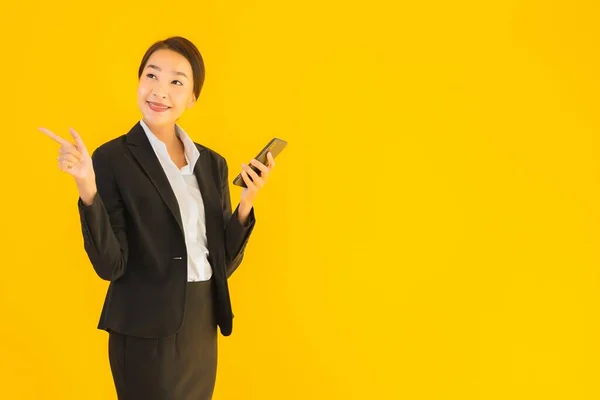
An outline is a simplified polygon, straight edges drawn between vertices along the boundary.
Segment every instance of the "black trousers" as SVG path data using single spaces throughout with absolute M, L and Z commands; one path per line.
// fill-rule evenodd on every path
M 217 329 L 213 305 L 212 280 L 187 283 L 186 308 L 183 325 L 177 334 L 165 338 L 151 339 L 124 335 L 114 332 L 109 332 L 109 357 L 112 374 L 119 400 L 211 400 L 216 379 L 217 357 Z

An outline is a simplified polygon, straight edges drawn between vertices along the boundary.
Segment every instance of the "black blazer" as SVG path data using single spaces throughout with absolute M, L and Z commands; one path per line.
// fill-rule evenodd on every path
M 91 205 L 85 206 L 79 198 L 78 204 L 85 249 L 96 272 L 101 278 L 110 282 L 102 310 L 98 329 L 149 338 L 165 337 L 176 333 L 182 324 L 185 304 L 187 275 L 187 255 L 179 207 L 167 177 L 139 121 L 129 132 L 100 146 L 92 154 L 98 192 Z M 228 181 L 228 170 L 226 160 L 216 152 L 196 143 L 200 155 L 194 170 L 203 199 L 205 210 L 208 258 L 213 271 L 212 279 L 216 320 L 223 336 L 231 335 L 233 316 L 227 279 L 241 263 L 246 245 L 255 224 L 253 207 L 245 227 L 238 222 L 237 209 L 232 214 Z

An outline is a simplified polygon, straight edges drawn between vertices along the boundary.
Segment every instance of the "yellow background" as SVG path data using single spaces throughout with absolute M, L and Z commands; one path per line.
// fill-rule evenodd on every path
M 71 178 L 56 169 L 57 145 L 35 129 L 44 125 L 67 138 L 69 125 L 78 130 L 90 149 L 129 130 L 140 116 L 135 101 L 138 62 L 151 42 L 172 35 L 185 35 L 200 48 L 207 66 L 206 83 L 198 104 L 180 122 L 195 140 L 223 154 L 229 162 L 231 178 L 273 135 L 290 141 L 256 204 L 257 225 L 243 264 L 230 280 L 236 317 L 234 335 L 220 340 L 220 358 L 215 399 L 596 399 L 600 397 L 599 292 L 600 234 L 599 96 L 600 91 L 599 12 L 596 1 L 310 1 L 106 1 L 100 2 L 11 0 L 0 5 L 0 66 L 2 222 L 0 292 L 0 399 L 115 399 L 107 354 L 107 333 L 95 330 L 107 284 L 96 276 L 84 253 L 76 205 L 77 193 Z M 240 190 L 231 186 L 234 207 Z

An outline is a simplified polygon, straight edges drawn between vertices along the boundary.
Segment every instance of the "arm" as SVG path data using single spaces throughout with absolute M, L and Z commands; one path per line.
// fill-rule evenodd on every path
M 228 179 L 228 168 L 227 163 L 223 158 L 224 164 L 221 175 L 222 197 L 222 209 L 225 228 L 226 271 L 228 279 L 240 264 L 243 258 L 246 245 L 255 224 L 254 207 L 249 210 L 244 210 L 240 211 L 241 205 L 238 205 L 233 213 L 232 212 Z M 240 212 L 245 215 L 240 216 Z
M 108 281 L 113 281 L 124 275 L 126 266 L 128 251 L 125 221 L 125 209 L 117 187 L 113 169 L 110 163 L 98 149 L 92 156 L 97 192 L 91 196 L 81 190 L 78 205 L 84 242 L 84 247 L 93 266 L 99 277 Z

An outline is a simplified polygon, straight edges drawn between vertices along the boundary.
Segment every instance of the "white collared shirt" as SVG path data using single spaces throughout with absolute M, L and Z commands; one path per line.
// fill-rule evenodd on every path
M 169 181 L 178 202 L 185 236 L 185 242 L 187 250 L 188 282 L 209 280 L 212 275 L 212 269 L 208 261 L 208 251 L 207 246 L 204 205 L 202 197 L 194 171 L 195 165 L 199 157 L 199 152 L 196 146 L 183 129 L 176 124 L 175 127 L 177 136 L 181 139 L 184 146 L 184 151 L 187 164 L 180 169 L 175 164 L 169 155 L 165 144 L 155 136 L 145 122 L 141 119 L 140 123 L 146 134 Z

